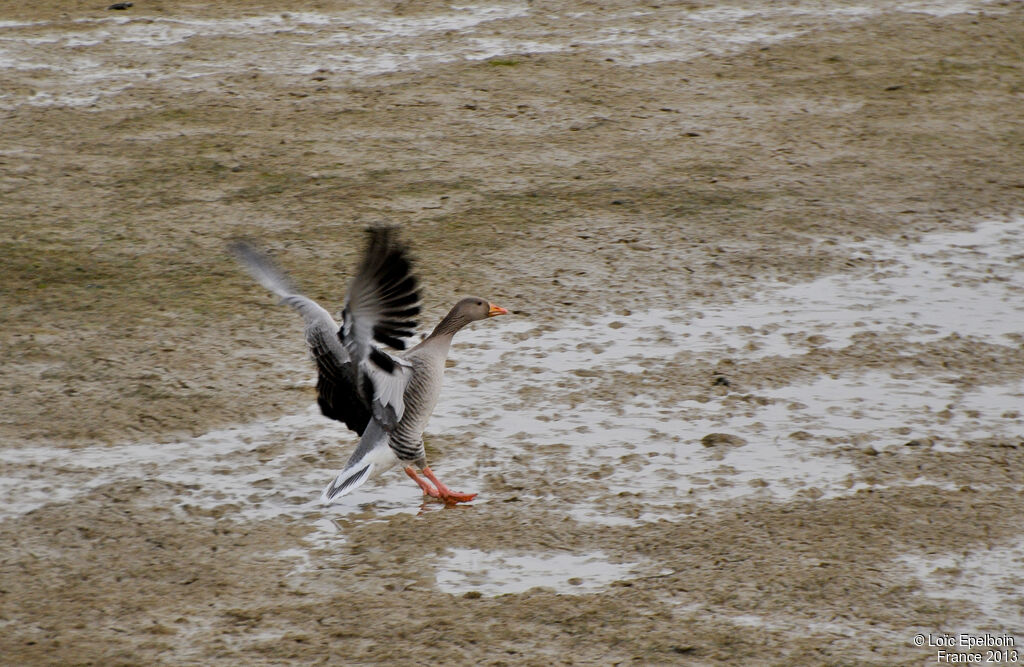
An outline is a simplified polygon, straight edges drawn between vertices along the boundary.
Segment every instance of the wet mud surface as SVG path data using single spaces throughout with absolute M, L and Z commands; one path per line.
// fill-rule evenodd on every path
M 936 650 L 912 644 L 915 633 L 991 633 L 1024 639 L 1024 311 L 1021 4 L 934 1 L 898 3 L 490 3 L 470 5 L 317 3 L 292 13 L 259 1 L 197 4 L 141 2 L 122 12 L 82 3 L 21 3 L 0 15 L 0 295 L 0 546 L 0 654 L 13 664 L 925 664 Z M 425 500 L 400 471 L 390 472 L 329 509 L 315 502 L 355 439 L 317 413 L 299 322 L 232 263 L 224 244 L 241 235 L 266 246 L 313 298 L 337 309 L 367 223 L 399 222 L 416 255 L 431 324 L 458 295 L 479 294 L 513 311 L 459 333 L 426 444 L 433 468 L 454 489 L 481 493 L 473 504 L 447 509 Z

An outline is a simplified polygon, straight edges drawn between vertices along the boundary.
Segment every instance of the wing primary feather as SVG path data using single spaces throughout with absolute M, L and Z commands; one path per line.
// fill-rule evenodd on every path
M 356 359 L 366 359 L 370 353 L 370 343 L 374 342 L 401 350 L 406 348 L 406 339 L 412 336 L 418 323 L 413 317 L 420 312 L 420 298 L 417 279 L 412 273 L 412 264 L 405 246 L 397 239 L 395 229 L 388 227 L 374 227 L 367 230 L 369 237 L 366 252 L 351 286 L 348 300 L 343 311 L 343 326 L 339 337 Z
M 292 296 L 297 295 L 297 291 L 288 277 L 265 255 L 243 240 L 237 239 L 228 244 L 229 251 L 247 268 L 254 279 L 267 289 L 283 299 Z
M 375 340 L 398 350 L 402 350 L 406 348 L 406 343 L 402 338 L 398 338 L 387 334 L 377 333 L 375 336 Z M 378 357 L 374 357 L 374 353 L 371 353 L 371 358 L 378 366 L 382 366 L 378 361 Z M 381 356 L 386 356 L 385 354 L 378 351 L 374 351 Z
M 396 328 L 400 329 L 413 328 L 419 323 L 417 321 L 406 318 L 397 319 L 395 318 L 386 318 L 378 321 L 375 326 L 382 329 L 392 329 Z
M 415 330 L 416 322 L 402 322 L 386 321 L 378 324 L 374 327 L 374 332 L 375 336 L 384 335 L 389 335 L 401 337 L 410 337 Z
M 407 308 L 391 309 L 387 310 L 385 314 L 388 318 L 405 319 L 417 316 L 422 311 L 420 306 L 418 303 Z
M 395 279 L 400 281 L 396 283 L 389 281 L 382 281 L 382 287 L 379 291 L 378 295 L 387 300 L 388 304 L 401 305 L 410 305 L 419 302 L 419 296 L 417 291 L 418 283 L 415 277 L 411 275 L 407 275 L 403 280 L 400 276 Z M 411 270 L 411 266 L 406 262 L 405 272 Z
M 393 373 L 395 369 L 395 362 L 390 356 L 375 348 L 371 349 L 369 360 L 382 370 L 388 373 Z M 399 342 L 404 345 L 404 343 L 400 341 Z
M 355 383 L 373 415 L 371 423 L 378 422 L 385 431 L 390 431 L 405 413 L 404 395 L 410 376 L 402 359 L 383 350 L 384 346 L 404 350 L 418 323 L 412 318 L 419 313 L 418 283 L 412 272 L 412 264 L 405 246 L 398 240 L 396 229 L 388 227 L 376 227 L 367 229 L 368 240 L 363 257 L 352 280 L 342 312 L 342 324 L 335 337 L 347 351 L 357 375 Z

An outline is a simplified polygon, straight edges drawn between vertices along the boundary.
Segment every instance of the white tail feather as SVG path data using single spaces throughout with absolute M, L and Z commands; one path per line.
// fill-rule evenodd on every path
M 328 505 L 365 483 L 370 478 L 391 468 L 398 460 L 389 443 L 389 436 L 376 420 L 371 420 L 358 445 L 340 473 L 324 490 L 321 496 L 322 504 Z
M 366 463 L 362 465 L 344 469 L 323 491 L 321 497 L 322 504 L 326 506 L 331 504 L 341 497 L 362 485 L 372 475 L 374 468 L 374 463 Z

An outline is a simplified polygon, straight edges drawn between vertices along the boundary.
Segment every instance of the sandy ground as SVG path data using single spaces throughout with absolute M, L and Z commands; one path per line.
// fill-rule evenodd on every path
M 139 3 L 120 13 L 97 3 L 44 1 L 6 6 L 0 16 L 0 354 L 0 471 L 0 655 L 6 664 L 918 664 L 934 662 L 938 648 L 914 646 L 914 634 L 976 632 L 1023 639 L 1024 350 L 1021 333 L 1024 184 L 1024 6 L 1017 2 L 681 3 L 314 3 L 290 14 L 271 2 Z M 514 313 L 479 325 L 454 349 L 448 391 L 427 440 L 434 467 L 454 487 L 481 492 L 477 503 L 448 510 L 424 502 L 398 472 L 327 510 L 312 503 L 353 440 L 317 415 L 298 323 L 236 267 L 224 250 L 227 238 L 248 236 L 273 252 L 313 297 L 336 308 L 368 223 L 398 222 L 416 254 L 431 321 L 459 294 L 480 294 Z M 920 269 L 924 301 L 904 296 L 902 280 Z

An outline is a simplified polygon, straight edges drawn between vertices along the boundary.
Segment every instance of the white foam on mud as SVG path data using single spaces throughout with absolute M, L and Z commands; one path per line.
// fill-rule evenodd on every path
M 628 579 L 637 563 L 610 563 L 603 551 L 585 554 L 557 553 L 526 554 L 470 549 L 451 549 L 449 555 L 440 559 L 436 566 L 436 584 L 441 591 L 454 594 L 477 592 L 485 596 L 519 593 L 536 588 L 546 588 L 564 594 L 585 594 L 602 588 L 617 580 Z
M 793 39 L 819 28 L 822 21 L 846 25 L 888 12 L 902 11 L 942 16 L 988 8 L 988 2 L 951 0 L 889 4 L 866 2 L 822 7 L 821 3 L 806 0 L 785 5 L 714 6 L 690 11 L 673 6 L 586 13 L 539 9 L 521 1 L 448 6 L 433 14 L 399 15 L 380 10 L 350 10 L 334 13 L 302 11 L 219 18 L 186 15 L 84 17 L 69 21 L 32 22 L 0 21 L 0 67 L 16 72 L 28 72 L 23 85 L 0 93 L 0 108 L 15 108 L 22 105 L 102 107 L 107 101 L 142 81 L 188 91 L 216 89 L 231 75 L 256 73 L 302 75 L 322 70 L 359 79 L 396 71 L 413 71 L 460 59 L 473 60 L 518 54 L 590 50 L 628 65 L 687 60 L 705 55 L 734 52 L 754 44 L 770 44 Z M 238 47 L 208 58 L 202 40 L 238 40 Z M 118 107 L 143 102 L 119 100 Z

